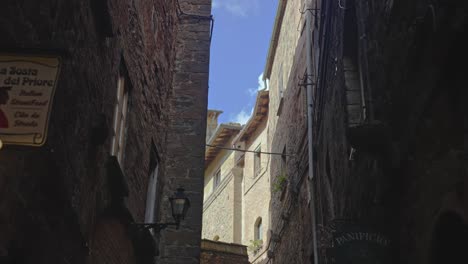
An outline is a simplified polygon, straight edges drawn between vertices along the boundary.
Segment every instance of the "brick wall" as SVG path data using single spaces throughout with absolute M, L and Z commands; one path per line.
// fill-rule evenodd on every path
M 121 165 L 129 191 L 125 203 L 129 213 L 124 211 L 112 216 L 119 221 L 110 223 L 106 232 L 117 241 L 123 241 L 119 252 L 126 257 L 134 254 L 128 246 L 130 237 L 119 237 L 128 222 L 132 220 L 140 222 L 144 220 L 151 143 L 155 144 L 161 163 L 162 184 L 167 183 L 168 190 L 161 195 L 163 203 L 167 204 L 167 198 L 175 189 L 173 178 L 178 176 L 185 177 L 190 169 L 195 172 L 189 176 L 202 182 L 202 176 L 197 177 L 197 167 L 203 168 L 203 148 L 206 112 L 208 55 L 209 47 L 209 21 L 193 19 L 179 19 L 176 1 L 70 1 L 64 2 L 50 0 L 46 1 L 7 1 L 0 11 L 0 51 L 44 53 L 57 52 L 64 56 L 51 115 L 48 140 L 44 147 L 34 148 L 7 146 L 0 151 L 0 220 L 1 224 L 0 255 L 24 259 L 24 263 L 85 263 L 106 256 L 107 249 L 102 243 L 94 243 L 98 224 L 109 217 L 108 210 L 112 200 L 110 189 L 114 183 L 108 176 L 107 164 L 112 136 L 112 123 L 119 71 L 122 66 L 127 70 L 130 87 L 129 108 L 124 159 Z M 194 223 L 193 232 L 199 235 L 201 218 L 201 201 L 196 201 L 202 189 L 201 185 L 183 183 L 192 199 L 190 215 L 181 229 L 193 229 L 188 223 Z M 176 156 L 185 156 L 173 142 L 167 140 L 168 133 L 173 138 L 193 138 L 194 158 L 190 157 L 176 166 L 185 172 L 179 175 L 166 170 L 167 161 L 177 160 Z M 180 1 L 185 11 L 206 15 L 210 14 L 210 1 L 187 6 L 187 1 Z M 106 134 L 105 142 L 94 142 L 95 132 Z M 124 256 L 119 263 L 135 263 Z M 165 258 L 172 255 L 183 256 L 179 252 L 166 253 Z M 193 244 L 197 253 L 198 239 Z M 193 256 L 194 261 L 199 257 L 196 252 Z M 187 102 L 191 92 L 193 97 Z
M 332 245 L 326 231 L 333 219 L 351 219 L 363 225 L 372 226 L 392 238 L 392 262 L 409 263 L 427 263 L 434 260 L 434 232 L 439 218 L 449 212 L 456 212 L 467 224 L 464 194 L 466 187 L 466 166 L 462 157 L 456 154 L 466 152 L 466 117 L 462 117 L 467 108 L 462 103 L 467 94 L 455 87 L 466 85 L 467 79 L 459 70 L 459 60 L 464 61 L 468 53 L 460 47 L 467 41 L 464 36 L 467 26 L 465 2 L 459 0 L 444 4 L 425 1 L 401 2 L 364 0 L 355 2 L 358 19 L 358 35 L 362 49 L 360 55 L 368 63 L 362 65 L 370 120 L 360 131 L 348 129 L 343 63 L 344 10 L 334 2 L 325 1 L 321 8 L 323 29 L 321 47 L 322 52 L 319 81 L 315 95 L 315 126 L 317 213 L 321 259 L 325 261 L 325 250 Z M 312 254 L 310 239 L 310 213 L 308 209 L 307 182 L 302 180 L 307 174 L 306 120 L 301 118 L 302 109 L 297 103 L 306 89 L 297 86 L 304 71 L 300 41 L 295 54 L 297 70 L 292 70 L 288 89 L 284 98 L 284 106 L 272 137 L 279 150 L 286 144 L 288 152 L 299 156 L 288 161 L 288 177 L 297 183 L 298 188 L 285 191 L 284 197 L 272 195 L 272 231 L 279 233 L 279 242 L 273 243 L 274 263 L 292 262 L 297 263 L 310 263 Z M 278 166 L 272 165 L 272 176 Z M 451 247 L 456 249 L 458 244 L 451 242 Z M 350 158 L 352 147 L 354 155 Z M 350 1 L 346 1 L 350 9 Z
M 102 219 L 96 225 L 91 244 L 91 250 L 92 250 L 90 259 L 88 263 L 93 264 L 102 264 L 125 263 L 135 263 L 135 255 L 127 229 L 117 220 L 113 219 Z
M 248 260 L 246 246 L 235 244 L 224 243 L 215 241 L 206 240 L 204 239 L 201 243 L 201 250 L 202 248 L 200 263 L 205 264 L 246 264 L 250 263 Z

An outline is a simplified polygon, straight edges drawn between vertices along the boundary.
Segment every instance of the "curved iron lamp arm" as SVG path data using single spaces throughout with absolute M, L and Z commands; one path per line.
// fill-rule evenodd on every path
M 158 232 L 168 227 L 169 226 L 175 226 L 177 230 L 179 227 L 180 223 L 132 223 L 132 225 L 142 229 L 152 229 L 156 232 Z

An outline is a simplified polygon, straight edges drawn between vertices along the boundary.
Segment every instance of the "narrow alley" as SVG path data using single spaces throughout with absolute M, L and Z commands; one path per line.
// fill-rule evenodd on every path
M 468 103 L 468 66 L 468 0 L 126 0 L 5 0 L 0 11 L 0 264 L 325 264 L 378 263 L 423 264 L 468 263 Z

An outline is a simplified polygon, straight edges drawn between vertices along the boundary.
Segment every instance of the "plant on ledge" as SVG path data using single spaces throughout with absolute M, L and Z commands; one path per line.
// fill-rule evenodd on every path
M 250 252 L 254 252 L 252 253 L 257 254 L 262 247 L 263 245 L 263 240 L 261 239 L 256 239 L 254 240 L 250 240 L 250 246 L 249 244 L 248 249 Z
M 273 192 L 275 193 L 283 190 L 287 183 L 287 175 L 284 173 L 283 173 L 279 175 L 278 176 L 276 180 L 274 184 L 273 182 Z

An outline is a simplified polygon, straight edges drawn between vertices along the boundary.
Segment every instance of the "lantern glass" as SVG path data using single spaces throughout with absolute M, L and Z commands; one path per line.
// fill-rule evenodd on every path
M 174 216 L 178 216 L 178 218 L 183 218 L 184 209 L 185 205 L 185 199 L 174 199 L 173 202 L 173 214 Z
M 190 205 L 189 199 L 185 196 L 183 188 L 178 188 L 176 193 L 170 199 L 172 209 L 172 213 L 174 220 L 178 223 L 185 218 L 186 213 Z

